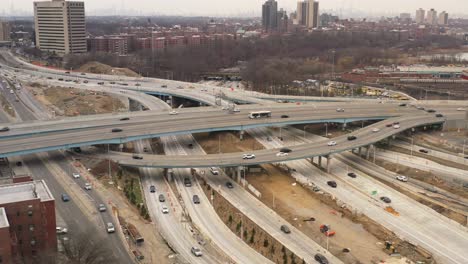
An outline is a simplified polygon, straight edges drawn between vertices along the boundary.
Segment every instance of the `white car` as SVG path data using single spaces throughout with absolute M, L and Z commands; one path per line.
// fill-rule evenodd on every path
M 232 112 L 240 112 L 240 109 L 236 108 L 232 110 L 234 111 Z
M 341 108 L 337 108 L 336 111 L 337 112 L 345 112 L 345 109 Z
M 256 156 L 253 154 L 243 154 L 243 159 L 255 159 Z
M 164 214 L 168 214 L 169 212 L 169 210 L 167 206 L 163 205 L 162 208 L 162 213 Z
M 280 152 L 275 155 L 278 157 L 283 157 L 288 156 L 288 153 L 282 152 Z
M 177 115 L 178 113 L 178 112 L 174 110 L 168 113 L 171 115 Z
M 372 129 L 372 133 L 373 131 L 375 133 L 380 131 L 380 129 L 379 128 L 376 128 Z
M 399 129 L 400 127 L 400 125 L 396 124 L 397 125 L 393 125 L 394 130 L 395 129 Z
M 192 247 L 191 250 L 192 254 L 197 257 L 201 257 L 203 255 L 201 250 L 197 247 Z
M 403 182 L 407 182 L 408 180 L 409 179 L 405 176 L 402 175 L 398 175 L 397 174 L 396 179 Z
M 56 233 L 59 234 L 66 234 L 68 233 L 68 229 L 64 227 L 56 227 Z
M 328 146 L 333 146 L 337 145 L 337 142 L 333 141 L 329 141 L 331 142 L 328 142 Z
M 80 174 L 78 173 L 72 173 L 73 178 L 77 179 L 80 178 Z
M 108 233 L 113 233 L 115 232 L 115 228 L 113 224 L 109 222 L 108 222 L 106 226 L 106 229 Z
M 84 188 L 87 190 L 92 190 L 92 187 L 90 183 L 85 183 L 85 184 Z
M 466 109 L 464 108 L 457 108 L 457 111 L 466 111 Z

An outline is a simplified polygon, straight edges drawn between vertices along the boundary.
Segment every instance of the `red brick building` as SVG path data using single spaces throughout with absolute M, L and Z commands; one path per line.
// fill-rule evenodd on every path
M 57 248 L 56 228 L 55 205 L 55 201 L 49 189 L 44 181 L 31 181 L 2 185 L 0 187 L 0 263 L 13 263 L 17 262 L 26 263 L 31 263 L 34 257 L 44 252 L 54 252 Z

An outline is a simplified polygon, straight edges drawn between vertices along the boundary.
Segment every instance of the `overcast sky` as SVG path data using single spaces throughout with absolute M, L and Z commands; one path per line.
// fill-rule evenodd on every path
M 264 0 L 84 0 L 88 15 L 104 14 L 108 15 L 117 14 L 137 14 L 190 15 L 216 15 L 220 16 L 239 15 L 260 15 L 261 10 L 261 6 Z M 434 8 L 439 11 L 445 10 L 450 13 L 455 13 L 459 14 L 468 13 L 468 0 L 322 0 L 319 7 L 323 10 L 335 10 L 336 13 L 348 14 L 360 11 L 376 15 L 385 14 L 397 14 L 401 12 L 409 12 L 414 16 L 415 10 L 420 7 L 427 9 Z M 0 15 L 10 15 L 12 11 L 24 13 L 25 12 L 32 14 L 34 0 L 0 0 Z M 278 6 L 284 8 L 289 11 L 293 11 L 298 0 L 278 0 Z M 125 9 L 125 13 L 121 12 Z

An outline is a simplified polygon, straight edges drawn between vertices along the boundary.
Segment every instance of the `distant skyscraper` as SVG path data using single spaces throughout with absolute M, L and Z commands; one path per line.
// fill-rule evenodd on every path
M 439 14 L 438 23 L 440 25 L 448 25 L 448 13 L 444 11 Z
M 11 28 L 9 23 L 8 22 L 4 22 L 0 21 L 0 41 L 8 41 L 12 40 L 10 38 Z
M 300 1 L 298 2 L 297 2 L 296 19 L 298 25 L 302 25 L 303 24 L 302 9 L 303 3 L 304 2 Z
M 401 13 L 400 16 L 400 21 L 407 23 L 411 22 L 411 14 L 409 13 Z
M 308 2 L 309 1 L 299 1 L 297 4 L 297 19 L 298 25 L 306 25 L 307 23 Z
M 415 19 L 416 23 L 421 24 L 423 24 L 425 21 L 425 10 L 421 8 L 416 11 L 416 15 Z
M 278 13 L 278 9 L 277 2 L 274 0 L 268 0 L 263 4 L 262 9 L 262 23 L 264 30 L 269 31 L 267 32 L 276 31 L 278 27 L 278 18 L 277 20 Z
M 318 27 L 319 23 L 319 2 L 315 2 L 314 0 L 308 0 L 307 3 L 306 26 L 309 28 L 314 28 Z
M 437 23 L 437 11 L 434 9 L 430 9 L 427 13 L 426 20 L 427 24 L 434 25 L 438 24 Z
M 36 46 L 43 51 L 55 52 L 57 54 L 62 55 L 72 53 L 85 53 L 87 49 L 85 19 L 85 10 L 83 2 L 76 2 L 60 0 L 53 0 L 42 2 L 34 2 L 35 29 L 36 35 Z

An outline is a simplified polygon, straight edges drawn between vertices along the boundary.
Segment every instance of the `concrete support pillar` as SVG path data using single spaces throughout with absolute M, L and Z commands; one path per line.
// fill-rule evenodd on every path
M 242 141 L 244 137 L 244 132 L 245 134 L 244 130 L 241 130 L 240 133 L 240 140 Z
M 314 157 L 311 157 L 310 160 L 311 164 L 314 164 Z
M 375 163 L 376 155 L 376 149 L 375 145 L 371 145 L 373 150 L 373 163 Z
M 243 167 L 242 166 L 238 166 L 237 169 L 237 181 L 240 185 L 241 183 L 242 175 L 242 171 Z
M 362 147 L 359 147 L 358 149 L 358 153 L 361 158 L 362 152 Z
M 370 146 L 367 146 L 366 151 L 366 159 L 369 160 L 370 154 L 370 152 L 372 145 L 368 145 Z
M 320 168 L 322 165 L 322 156 L 319 156 L 318 159 L 318 164 Z
M 327 156 L 327 165 L 326 169 L 327 173 L 330 173 L 331 167 L 331 161 L 332 157 L 331 156 Z
M 342 128 L 343 131 L 346 129 L 347 125 L 346 121 L 345 123 L 344 121 Z

